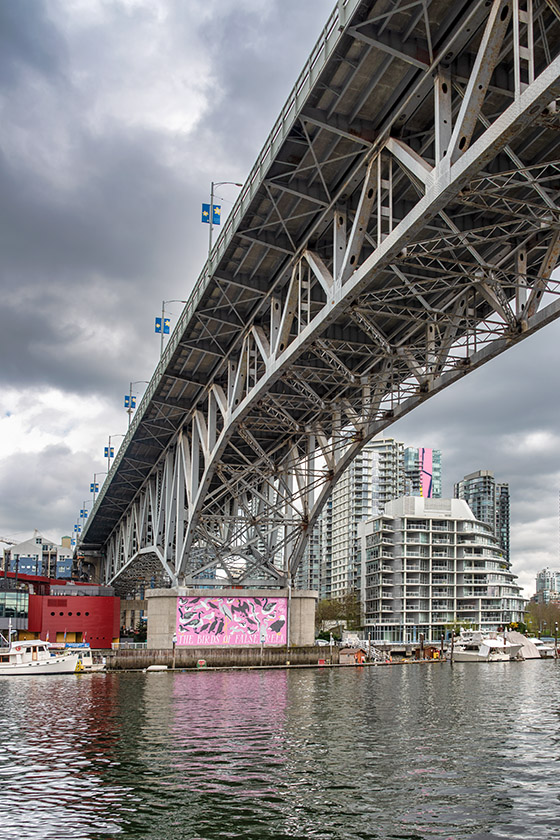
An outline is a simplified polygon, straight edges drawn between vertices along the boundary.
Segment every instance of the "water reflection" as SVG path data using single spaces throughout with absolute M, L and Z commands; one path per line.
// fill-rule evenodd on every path
M 117 706 L 118 684 L 113 680 L 94 675 L 63 675 L 4 678 L 0 681 L 0 783 L 3 807 L 0 811 L 0 837 L 41 838 L 90 838 L 92 828 L 109 836 L 120 831 L 118 816 L 113 812 L 112 803 L 120 803 L 127 788 L 120 785 L 106 786 L 102 779 L 105 768 L 115 762 L 115 745 L 120 735 L 112 724 Z
M 280 838 L 449 840 L 560 837 L 555 778 L 560 724 L 557 692 L 560 663 L 529 662 L 520 664 L 395 666 L 380 668 L 56 676 L 0 679 L 0 781 L 4 808 L 0 813 L 0 838 L 44 838 L 98 840 L 115 837 L 155 840 L 234 838 Z

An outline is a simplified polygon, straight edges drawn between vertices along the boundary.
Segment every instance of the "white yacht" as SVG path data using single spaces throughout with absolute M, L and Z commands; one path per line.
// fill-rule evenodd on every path
M 455 640 L 452 658 L 454 662 L 477 662 L 500 661 L 510 661 L 516 658 L 522 646 L 509 640 L 497 632 L 467 631 L 462 630 L 459 637 Z
M 64 647 L 64 652 L 74 652 L 78 654 L 78 660 L 77 671 L 94 672 L 106 671 L 106 664 L 104 659 L 96 659 L 89 644 L 85 643 L 66 643 Z
M 12 640 L 9 646 L 0 647 L 0 676 L 11 676 L 73 673 L 77 671 L 79 656 L 77 652 L 65 651 L 59 654 L 55 654 L 51 651 L 49 643 L 41 639 L 37 640 Z
M 549 643 L 541 639 L 537 638 L 533 638 L 529 639 L 537 649 L 541 658 L 555 658 L 555 649 L 554 644 Z

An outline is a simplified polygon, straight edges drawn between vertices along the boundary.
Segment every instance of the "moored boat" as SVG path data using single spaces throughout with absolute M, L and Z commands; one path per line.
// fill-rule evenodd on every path
M 40 639 L 38 640 L 16 640 L 11 642 L 9 646 L 0 648 L 0 676 L 40 675 L 49 674 L 75 673 L 78 665 L 78 653 L 69 651 L 56 655 L 51 651 L 49 643 Z
M 554 644 L 550 644 L 543 640 L 538 638 L 532 638 L 529 640 L 537 649 L 541 658 L 555 658 L 556 654 Z
M 510 661 L 516 658 L 521 648 L 521 644 L 513 643 L 502 635 L 495 632 L 485 633 L 481 631 L 466 631 L 462 630 L 454 645 L 452 658 L 454 662 L 478 662 L 501 661 Z
M 479 631 L 469 631 L 461 630 L 460 636 L 454 642 L 452 657 L 452 662 L 483 662 L 488 661 L 489 655 L 489 649 L 480 650 L 483 640 L 483 634 Z
M 64 646 L 64 651 L 76 652 L 78 655 L 78 660 L 77 671 L 94 672 L 100 672 L 106 670 L 105 660 L 95 660 L 90 644 L 84 643 L 66 643 Z

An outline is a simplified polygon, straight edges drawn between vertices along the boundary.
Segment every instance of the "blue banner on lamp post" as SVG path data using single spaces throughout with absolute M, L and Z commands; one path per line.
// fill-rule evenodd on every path
M 221 205 L 212 205 L 212 225 L 219 225 L 221 221 Z M 201 221 L 204 223 L 210 223 L 210 204 L 206 204 L 202 203 L 202 210 Z

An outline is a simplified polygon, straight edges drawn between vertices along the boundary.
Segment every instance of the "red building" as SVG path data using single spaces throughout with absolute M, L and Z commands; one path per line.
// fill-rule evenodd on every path
M 27 619 L 20 613 L 17 621 L 13 622 L 14 629 L 18 629 L 19 638 L 41 638 L 53 642 L 88 642 L 93 649 L 110 649 L 113 641 L 118 641 L 120 624 L 120 599 L 112 594 L 113 589 L 94 584 L 74 583 L 37 576 L 19 574 L 16 580 L 14 573 L 8 573 L 6 582 L 10 589 L 26 590 L 28 594 Z

